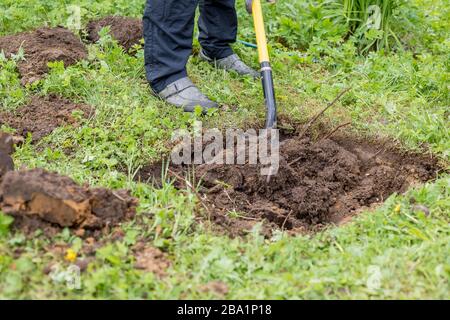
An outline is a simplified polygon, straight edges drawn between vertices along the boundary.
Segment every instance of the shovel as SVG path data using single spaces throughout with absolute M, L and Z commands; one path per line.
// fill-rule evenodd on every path
M 266 129 L 276 129 L 277 123 L 277 110 L 274 87 L 272 69 L 270 63 L 270 59 L 268 51 L 266 34 L 265 29 L 261 3 L 261 0 L 246 0 L 246 8 L 249 13 L 253 15 L 258 51 L 259 59 L 261 70 L 262 83 L 265 100 L 266 110 Z

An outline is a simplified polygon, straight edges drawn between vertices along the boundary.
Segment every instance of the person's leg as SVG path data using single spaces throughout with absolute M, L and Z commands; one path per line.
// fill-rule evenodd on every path
M 245 64 L 233 51 L 230 45 L 236 41 L 238 24 L 235 6 L 235 0 L 200 0 L 200 7 L 199 28 L 200 32 L 199 39 L 202 48 L 200 52 L 200 58 L 207 61 L 219 69 L 231 70 L 241 75 L 249 75 L 255 78 L 259 78 L 259 73 Z
M 218 105 L 203 94 L 187 77 L 186 64 L 192 51 L 193 32 L 195 21 L 195 12 L 199 0 L 147 0 L 143 21 L 145 45 L 145 65 L 147 78 L 153 90 L 158 96 L 174 106 L 181 107 L 186 111 L 192 112 L 199 105 L 205 113 L 208 109 L 218 107 Z
M 230 44 L 236 42 L 238 22 L 235 6 L 235 0 L 200 0 L 200 15 L 198 24 L 200 33 L 199 36 L 199 41 L 205 54 L 210 58 L 215 59 L 220 59 L 225 58 L 233 54 Z
M 145 66 L 147 79 L 155 92 L 160 92 L 170 84 L 187 76 L 186 69 L 186 64 L 192 51 L 193 30 L 195 21 L 195 12 L 199 0 L 147 0 L 143 21 L 145 45 Z

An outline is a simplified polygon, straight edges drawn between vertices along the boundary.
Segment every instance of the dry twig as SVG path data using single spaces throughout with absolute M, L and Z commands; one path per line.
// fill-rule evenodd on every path
M 326 137 L 321 138 L 318 142 L 320 142 L 331 137 L 333 134 L 341 128 L 346 126 L 351 125 L 351 122 L 347 122 L 347 123 L 342 124 L 338 126 L 332 131 L 325 136 Z
M 322 110 L 318 113 L 306 124 L 305 128 L 299 136 L 301 139 L 305 134 L 317 120 L 317 119 L 322 115 L 331 107 L 346 93 L 352 89 L 350 87 L 345 89 L 331 102 Z
M 192 185 L 191 183 L 182 177 L 180 175 L 169 169 L 168 168 L 168 172 L 177 178 L 180 182 L 184 182 L 189 189 L 194 193 L 201 203 L 208 213 L 210 219 L 211 212 L 210 211 L 208 207 L 204 202 L 201 196 L 198 192 Z

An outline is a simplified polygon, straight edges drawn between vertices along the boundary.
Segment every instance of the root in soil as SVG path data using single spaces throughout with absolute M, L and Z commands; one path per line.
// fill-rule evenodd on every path
M 17 130 L 17 134 L 26 138 L 27 134 L 31 132 L 33 142 L 37 141 L 49 134 L 55 129 L 65 124 L 76 124 L 76 119 L 72 116 L 72 112 L 76 110 L 82 111 L 84 116 L 89 117 L 93 111 L 91 107 L 87 105 L 74 103 L 64 98 L 54 95 L 44 97 L 38 96 L 33 96 L 30 103 L 12 112 L 0 112 L 0 125 L 6 125 Z
M 40 169 L 11 171 L 4 175 L 0 185 L 0 208 L 4 213 L 12 215 L 15 219 L 14 225 L 24 231 L 34 231 L 39 228 L 45 230 L 50 230 L 54 227 L 68 227 L 89 230 L 97 230 L 109 226 L 115 225 L 134 216 L 137 203 L 136 199 L 132 198 L 127 191 L 121 190 L 114 191 L 102 188 L 90 188 L 76 184 L 72 179 Z
M 17 54 L 22 47 L 26 58 L 18 63 L 18 69 L 21 76 L 21 81 L 23 85 L 29 84 L 41 79 L 48 71 L 48 62 L 59 61 L 63 61 L 66 67 L 75 63 L 80 60 L 87 58 L 87 51 L 84 45 L 79 38 L 70 31 L 62 27 L 50 28 L 45 27 L 33 31 L 0 37 L 0 51 L 4 51 L 5 55 L 9 57 L 13 54 Z
M 141 19 L 125 17 L 115 16 L 110 16 L 100 19 L 89 22 L 87 26 L 88 38 L 89 41 L 94 43 L 99 40 L 99 31 L 103 28 L 109 26 L 110 28 L 110 34 L 127 52 L 135 45 L 139 44 L 143 36 L 143 28 Z
M 427 181 L 434 178 L 438 169 L 437 160 L 419 154 L 406 154 L 380 143 L 372 143 L 344 136 L 328 137 L 313 141 L 307 136 L 293 135 L 284 139 L 280 144 L 280 167 L 277 175 L 272 176 L 268 184 L 266 176 L 260 176 L 260 165 L 230 165 L 204 164 L 193 167 L 181 166 L 171 166 L 167 172 L 168 179 L 175 181 L 175 185 L 180 188 L 187 188 L 179 177 L 187 177 L 189 172 L 194 172 L 196 182 L 201 181 L 201 188 L 198 192 L 202 203 L 205 206 L 215 229 L 236 236 L 246 234 L 257 222 L 262 222 L 263 233 L 269 237 L 275 229 L 296 232 L 311 232 L 319 230 L 329 224 L 338 224 L 361 210 L 382 202 L 395 192 L 401 193 L 414 183 Z M 157 180 L 161 175 L 161 163 L 142 168 L 136 178 L 142 181 Z

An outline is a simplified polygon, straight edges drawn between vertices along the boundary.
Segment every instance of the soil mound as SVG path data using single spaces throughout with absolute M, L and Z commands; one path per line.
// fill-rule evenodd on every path
M 110 35 L 127 51 L 131 49 L 135 45 L 140 43 L 140 41 L 143 37 L 143 28 L 141 19 L 125 17 L 115 16 L 110 16 L 101 19 L 92 21 L 88 23 L 87 27 L 88 35 L 88 40 L 95 43 L 99 40 L 99 31 L 103 28 L 109 26 L 110 28 Z
M 13 112 L 0 112 L 0 126 L 4 124 L 17 130 L 17 134 L 26 137 L 28 133 L 32 133 L 32 140 L 35 142 L 52 132 L 56 128 L 66 124 L 76 124 L 76 119 L 72 116 L 72 112 L 76 110 L 83 111 L 84 116 L 88 117 L 92 112 L 92 108 L 87 105 L 74 103 L 64 98 L 54 95 L 44 97 L 38 96 L 33 96 L 29 104 L 19 108 Z
M 87 51 L 84 45 L 78 37 L 69 30 L 62 27 L 54 28 L 41 28 L 31 32 L 22 33 L 0 37 L 0 51 L 4 51 L 7 57 L 17 53 L 22 46 L 26 58 L 18 63 L 18 69 L 22 79 L 21 81 L 23 85 L 32 83 L 37 80 L 41 79 L 48 71 L 48 62 L 59 61 L 63 61 L 66 67 L 75 63 L 80 60 L 87 58 Z
M 85 186 L 79 186 L 72 179 L 40 169 L 12 171 L 5 174 L 0 185 L 0 210 L 15 217 L 15 223 L 25 229 L 33 230 L 35 226 L 41 227 L 43 222 L 63 227 L 73 227 L 93 230 L 116 224 L 134 216 L 136 207 L 137 201 L 129 195 L 127 191 L 122 190 L 114 191 L 108 189 L 98 188 L 91 189 Z

